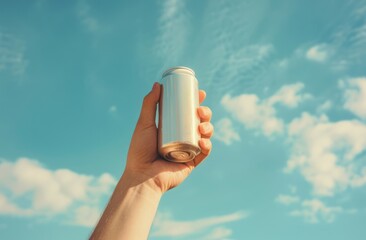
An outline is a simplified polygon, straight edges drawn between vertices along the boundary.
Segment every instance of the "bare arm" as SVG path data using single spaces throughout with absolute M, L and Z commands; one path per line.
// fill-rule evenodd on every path
M 100 220 L 90 238 L 94 240 L 105 239 L 112 240 L 119 239 L 138 240 L 147 239 L 160 199 L 165 192 L 181 183 L 190 174 L 193 169 L 205 159 L 211 150 L 211 145 L 210 138 L 213 132 L 213 127 L 210 122 L 211 116 L 211 110 L 206 107 L 199 107 L 198 112 L 202 122 L 199 127 L 202 137 L 199 143 L 202 151 L 193 161 L 184 164 L 168 162 L 162 159 L 157 152 L 157 129 L 155 123 L 156 107 L 159 100 L 160 92 L 160 85 L 155 83 L 152 90 L 144 99 L 139 119 L 132 137 L 127 159 L 126 168 L 114 191 L 112 196 Z M 202 102 L 206 96 L 204 91 L 200 91 L 200 102 Z
M 108 205 L 99 222 L 91 238 L 92 239 L 129 239 L 133 240 L 142 239 L 147 239 L 148 234 L 158 206 L 162 194 L 152 189 L 144 183 L 135 184 L 130 180 L 134 177 L 129 177 L 124 174 L 118 183 Z

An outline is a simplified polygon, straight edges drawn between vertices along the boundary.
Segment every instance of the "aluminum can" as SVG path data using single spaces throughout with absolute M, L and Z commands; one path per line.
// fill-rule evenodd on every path
M 200 134 L 198 128 L 200 121 L 197 111 L 199 104 L 198 82 L 192 69 L 185 67 L 174 67 L 165 71 L 162 76 L 161 85 L 161 92 L 159 106 L 158 139 L 158 150 L 161 156 L 165 158 L 166 160 L 174 162 L 187 162 L 193 160 L 201 151 L 198 143 L 200 138 Z

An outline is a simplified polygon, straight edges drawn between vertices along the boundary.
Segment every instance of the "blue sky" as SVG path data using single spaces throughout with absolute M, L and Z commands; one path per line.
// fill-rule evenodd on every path
M 212 108 L 215 130 L 212 155 L 181 186 L 167 193 L 162 199 L 149 239 L 335 239 L 363 239 L 365 235 L 366 203 L 366 1 L 292 1 L 288 0 L 200 1 L 61 1 L 39 0 L 35 1 L 1 1 L 0 6 L 0 223 L 1 239 L 85 239 L 90 233 L 124 167 L 128 147 L 143 97 L 166 68 L 177 65 L 189 66 L 195 70 L 201 88 L 208 93 L 204 104 Z

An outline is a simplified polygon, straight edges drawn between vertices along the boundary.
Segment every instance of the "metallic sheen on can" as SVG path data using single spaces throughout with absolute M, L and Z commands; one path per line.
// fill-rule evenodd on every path
M 176 162 L 187 162 L 193 160 L 201 151 L 198 143 L 200 138 L 200 134 L 198 128 L 200 121 L 197 111 L 199 104 L 198 82 L 192 69 L 185 67 L 174 67 L 165 71 L 162 76 L 161 85 L 161 92 L 159 106 L 158 140 L 158 148 L 160 155 L 169 161 Z

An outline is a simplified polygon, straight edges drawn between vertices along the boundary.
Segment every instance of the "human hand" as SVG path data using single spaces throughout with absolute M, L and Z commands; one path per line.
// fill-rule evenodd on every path
M 124 176 L 133 184 L 146 184 L 154 190 L 160 193 L 163 193 L 172 188 L 180 184 L 192 171 L 196 167 L 210 154 L 212 145 L 210 139 L 213 133 L 213 126 L 210 122 L 212 114 L 210 108 L 201 106 L 197 109 L 201 122 L 199 126 L 199 130 L 201 137 L 199 144 L 201 148 L 201 153 L 192 161 L 184 163 L 179 163 L 169 162 L 165 160 L 159 155 L 157 147 L 157 129 L 155 121 L 157 104 L 159 102 L 161 86 L 156 82 L 149 94 L 145 96 L 139 118 L 131 140 Z M 206 96 L 206 92 L 199 90 L 199 100 L 201 104 Z

